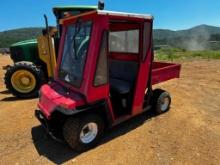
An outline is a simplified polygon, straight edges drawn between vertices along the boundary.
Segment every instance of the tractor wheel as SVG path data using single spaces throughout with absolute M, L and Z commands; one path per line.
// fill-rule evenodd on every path
M 63 127 L 63 135 L 65 140 L 70 147 L 75 150 L 79 152 L 85 151 L 93 147 L 98 143 L 102 136 L 104 131 L 104 123 L 101 117 L 97 115 L 88 115 L 84 117 L 82 116 L 78 118 L 71 117 L 67 119 Z
M 165 112 L 169 111 L 171 102 L 171 98 L 168 92 L 165 91 L 161 89 L 157 89 L 153 91 L 153 96 L 152 103 L 153 107 L 156 111 L 156 112 L 160 114 Z
M 18 62 L 13 65 L 15 66 L 10 66 L 7 70 L 4 78 L 6 87 L 14 96 L 21 98 L 26 98 L 35 97 L 38 95 L 38 91 L 42 84 L 46 82 L 46 79 L 44 74 L 42 70 L 32 63 L 30 62 Z

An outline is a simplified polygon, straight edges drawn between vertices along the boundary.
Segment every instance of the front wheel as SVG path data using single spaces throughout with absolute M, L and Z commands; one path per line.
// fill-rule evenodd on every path
M 65 140 L 70 147 L 75 150 L 81 152 L 89 149 L 93 147 L 98 143 L 102 136 L 104 131 L 104 123 L 101 117 L 97 115 L 85 115 L 87 116 L 75 117 L 77 118 L 72 117 L 68 118 L 63 127 L 63 135 Z
M 161 89 L 155 89 L 153 92 L 153 97 L 152 101 L 153 107 L 156 111 L 156 112 L 160 114 L 165 112 L 169 111 L 171 102 L 171 98 L 169 93 Z

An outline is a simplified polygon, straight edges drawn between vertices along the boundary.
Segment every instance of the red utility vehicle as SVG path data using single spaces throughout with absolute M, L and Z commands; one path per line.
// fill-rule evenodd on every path
M 105 129 L 116 125 L 148 110 L 152 108 L 158 113 L 162 113 L 168 111 L 170 106 L 171 100 L 170 96 L 166 91 L 159 89 L 152 90 L 152 85 L 171 79 L 179 77 L 181 65 L 176 64 L 157 62 L 153 62 L 154 56 L 153 52 L 152 33 L 152 29 L 153 17 L 149 15 L 115 12 L 101 10 L 97 10 L 76 16 L 73 16 L 63 20 L 62 29 L 62 39 L 61 39 L 55 79 L 52 83 L 42 86 L 38 106 L 40 110 L 35 110 L 35 115 L 45 127 L 48 132 L 53 138 L 62 137 L 68 144 L 72 148 L 79 151 L 87 150 L 97 144 L 101 137 Z

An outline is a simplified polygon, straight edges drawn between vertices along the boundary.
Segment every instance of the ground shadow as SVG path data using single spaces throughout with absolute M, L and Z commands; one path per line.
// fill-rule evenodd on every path
M 158 116 L 156 115 L 159 115 L 152 111 L 148 111 L 131 119 L 123 123 L 118 125 L 107 131 L 101 143 L 99 144 L 103 144 L 113 139 L 123 135 L 135 129 L 145 123 L 151 120 L 152 118 Z
M 11 97 L 6 97 L 0 100 L 0 101 L 9 102 L 17 101 L 22 100 L 27 100 L 36 99 L 34 98 L 20 98 L 13 96 L 9 96 Z
M 78 155 L 78 154 L 69 148 L 65 143 L 61 143 L 57 142 L 51 138 L 46 134 L 46 132 L 43 127 L 39 126 L 35 126 L 37 127 L 32 128 L 32 132 L 31 130 L 33 142 L 37 151 L 40 154 L 38 155 L 42 155 L 50 160 L 56 164 L 61 164 L 73 158 Z
M 10 91 L 8 90 L 3 90 L 5 91 L 0 91 L 0 94 L 10 94 Z
M 8 97 L 1 99 L 1 101 L 8 102 L 19 100 L 22 100 L 16 97 L 12 96 L 13 97 Z
M 61 164 L 75 157 L 80 154 L 75 152 L 68 147 L 66 143 L 59 143 L 53 140 L 49 137 L 46 134 L 45 130 L 41 126 L 37 126 L 32 128 L 32 137 L 35 147 L 39 154 L 44 156 L 56 164 Z M 105 135 L 101 142 L 97 147 L 114 139 L 127 133 L 148 121 L 153 117 L 157 115 L 151 111 L 149 111 L 144 113 L 117 126 L 111 129 L 106 131 Z

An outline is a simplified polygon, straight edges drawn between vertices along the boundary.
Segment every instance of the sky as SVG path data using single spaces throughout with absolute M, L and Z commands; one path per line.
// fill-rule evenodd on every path
M 154 29 L 165 29 L 178 30 L 190 28 L 198 25 L 205 24 L 216 26 L 220 26 L 220 0 L 105 0 L 105 9 L 117 11 L 139 13 L 150 14 L 154 16 Z M 52 12 L 52 7 L 59 5 L 97 5 L 98 0 L 35 0 L 1 0 L 0 5 L 0 31 L 2 31 L 19 28 L 26 27 L 43 27 L 44 23 L 43 14 L 46 14 L 48 16 L 50 25 L 55 25 L 55 19 Z

